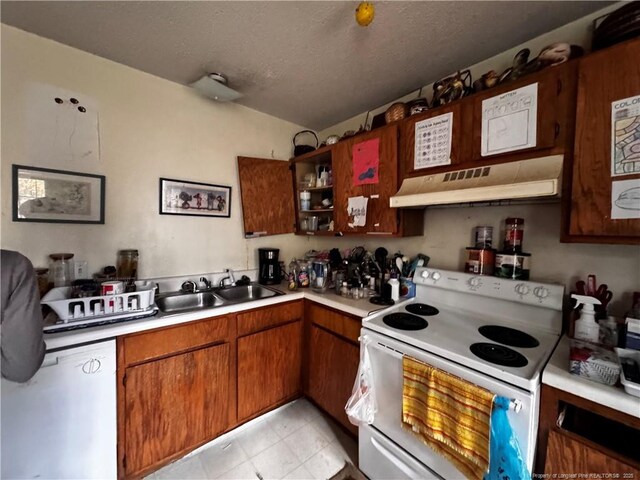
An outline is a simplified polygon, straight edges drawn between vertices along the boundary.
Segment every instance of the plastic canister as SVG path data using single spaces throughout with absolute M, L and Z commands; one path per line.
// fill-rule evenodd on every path
M 495 250 L 491 249 L 468 247 L 466 250 L 465 272 L 482 275 L 492 275 L 494 271 L 495 257 Z
M 495 255 L 495 266 L 494 273 L 496 277 L 515 279 L 528 280 L 530 274 L 531 254 L 523 253 L 500 252 Z
M 311 197 L 311 193 L 308 191 L 304 191 L 300 192 L 300 206 L 301 210 L 306 211 L 312 210 L 311 209 L 311 203 L 310 201 Z

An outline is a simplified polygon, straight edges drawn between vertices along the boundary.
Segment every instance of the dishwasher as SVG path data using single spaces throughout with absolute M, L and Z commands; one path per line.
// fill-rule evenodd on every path
M 41 367 L 32 379 L 22 384 L 1 379 L 0 404 L 1 477 L 13 479 L 34 478 L 65 479 L 116 479 L 117 473 L 116 359 L 115 339 L 102 342 L 47 352 Z

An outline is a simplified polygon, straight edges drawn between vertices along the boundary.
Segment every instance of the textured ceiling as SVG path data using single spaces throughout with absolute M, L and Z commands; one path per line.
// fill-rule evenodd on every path
M 352 116 L 388 102 L 465 66 L 473 64 L 605 6 L 608 2 L 577 1 L 531 2 L 527 1 L 375 2 L 376 14 L 374 22 L 368 28 L 358 27 L 353 18 L 358 1 L 284 2 L 271 1 L 183 2 L 129 1 L 123 2 L 82 1 L 1 1 L 2 22 L 182 84 L 189 84 L 208 71 L 223 72 L 229 79 L 229 85 L 245 95 L 237 102 L 274 116 L 316 129 L 322 129 Z

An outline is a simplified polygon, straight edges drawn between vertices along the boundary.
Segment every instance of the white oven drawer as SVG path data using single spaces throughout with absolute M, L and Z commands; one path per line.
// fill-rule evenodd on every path
M 439 476 L 396 445 L 373 428 L 365 425 L 359 428 L 359 469 L 372 480 L 403 480 L 407 479 L 426 480 L 442 480 Z

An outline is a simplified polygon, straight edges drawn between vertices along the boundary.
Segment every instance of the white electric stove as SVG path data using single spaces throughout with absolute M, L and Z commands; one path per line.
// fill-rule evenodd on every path
M 401 426 L 402 410 L 402 356 L 408 355 L 513 400 L 508 415 L 529 469 L 533 466 L 538 419 L 540 376 L 561 335 L 564 286 L 475 275 L 421 267 L 415 273 L 416 297 L 410 301 L 364 318 L 361 335 L 362 347 L 369 349 L 379 409 L 372 425 L 360 427 L 360 469 L 371 478 L 459 478 L 462 474 Z

